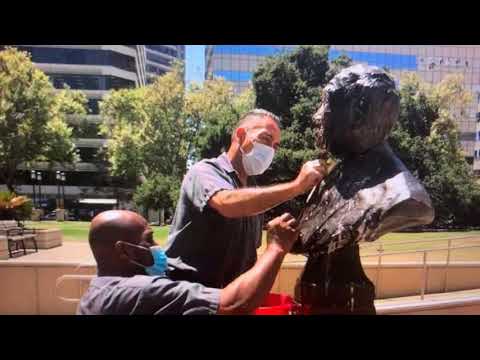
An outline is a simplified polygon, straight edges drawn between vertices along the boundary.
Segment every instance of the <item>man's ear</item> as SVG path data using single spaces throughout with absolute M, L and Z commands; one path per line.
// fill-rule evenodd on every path
M 124 241 L 117 241 L 115 244 L 115 249 L 118 253 L 120 258 L 127 261 L 132 260 L 144 265 L 145 266 L 151 266 L 154 262 L 153 257 L 149 249 L 139 246 L 134 245 Z
M 121 260 L 128 261 L 129 259 L 128 255 L 127 254 L 126 247 L 123 245 L 126 244 L 122 241 L 117 241 L 115 244 L 115 250 Z
M 235 136 L 237 141 L 239 145 L 242 145 L 245 140 L 246 136 L 246 130 L 242 127 L 240 127 L 235 130 Z

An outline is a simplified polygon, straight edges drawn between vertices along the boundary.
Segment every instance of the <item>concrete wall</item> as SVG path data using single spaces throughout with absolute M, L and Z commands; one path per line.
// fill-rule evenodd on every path
M 480 315 L 480 292 L 477 290 L 469 291 L 451 292 L 442 294 L 428 295 L 422 301 L 419 297 L 382 300 L 376 300 L 376 310 L 378 315 Z
M 400 297 L 418 295 L 421 293 L 421 287 L 424 280 L 423 264 L 390 263 L 382 265 L 379 271 L 376 265 L 364 264 L 364 268 L 365 272 L 371 281 L 376 285 L 377 299 Z M 445 272 L 445 264 L 428 264 L 427 269 L 428 280 L 425 289 L 426 294 L 443 292 L 444 290 L 449 291 L 456 291 L 480 288 L 480 262 L 463 262 L 449 265 L 448 273 Z M 303 263 L 283 264 L 272 289 L 272 292 L 279 292 L 294 295 L 294 289 L 296 281 L 299 277 L 303 268 Z
M 25 262 L 0 261 L 0 314 L 74 314 L 78 303 L 63 301 L 59 297 L 79 299 L 88 286 L 88 280 L 75 280 L 62 282 L 56 294 L 56 280 L 63 275 L 96 275 L 96 268 L 94 264 L 87 264 L 80 267 L 75 263 Z M 381 267 L 378 273 L 376 265 L 364 265 L 367 275 L 375 284 L 378 274 L 377 299 L 411 296 L 420 294 L 420 289 L 423 279 L 423 266 L 416 264 L 388 264 Z M 447 291 L 455 291 L 473 289 L 480 289 L 480 263 L 457 263 L 450 266 L 446 281 Z M 300 275 L 304 265 L 300 263 L 288 263 L 283 265 L 271 291 L 293 295 L 296 281 Z M 436 293 L 443 292 L 445 281 L 445 265 L 429 264 L 428 269 L 428 279 L 426 293 Z M 438 307 L 431 309 L 408 308 L 409 313 L 444 313 L 447 305 L 449 313 L 465 313 L 469 311 L 480 314 L 480 298 L 477 304 L 457 304 L 453 307 L 447 304 L 442 308 Z
M 397 311 L 387 312 L 380 312 L 379 313 L 377 309 L 377 314 L 382 315 L 480 315 L 480 299 L 474 304 L 460 304 L 453 306 L 432 307 L 431 309 L 425 308 L 421 310 L 414 310 L 416 309 Z
M 62 285 L 57 295 L 55 290 L 57 278 L 65 274 L 74 274 L 93 275 L 97 272 L 95 266 L 79 267 L 75 264 L 63 263 L 16 263 L 4 261 L 0 263 L 0 314 L 19 315 L 30 315 L 34 314 L 47 315 L 55 315 L 74 314 L 77 306 L 76 302 L 67 302 L 60 300 L 57 296 L 80 298 L 87 287 L 79 281 L 74 281 L 66 282 Z

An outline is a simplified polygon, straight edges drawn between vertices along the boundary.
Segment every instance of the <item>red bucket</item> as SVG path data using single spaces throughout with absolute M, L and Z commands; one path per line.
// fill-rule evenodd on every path
M 295 313 L 298 307 L 292 297 L 287 295 L 270 293 L 265 300 L 261 307 L 258 307 L 253 313 L 253 315 L 291 315 Z

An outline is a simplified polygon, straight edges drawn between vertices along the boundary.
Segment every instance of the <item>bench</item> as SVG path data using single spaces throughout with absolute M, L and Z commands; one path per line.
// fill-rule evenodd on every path
M 0 236 L 4 235 L 7 239 L 9 256 L 12 257 L 14 252 L 23 251 L 24 255 L 28 254 L 26 251 L 25 241 L 32 241 L 34 245 L 36 253 L 38 252 L 38 248 L 36 240 L 36 230 L 34 229 L 25 228 L 24 226 L 19 226 L 18 222 L 14 220 L 4 220 L 0 222 Z M 16 249 L 12 249 L 14 245 Z M 18 246 L 21 245 L 21 248 Z

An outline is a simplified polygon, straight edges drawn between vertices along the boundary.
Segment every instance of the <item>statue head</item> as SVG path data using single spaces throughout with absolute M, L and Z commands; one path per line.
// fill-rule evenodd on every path
M 317 144 L 321 150 L 328 151 L 336 157 L 344 158 L 350 155 L 363 153 L 386 140 L 399 114 L 399 95 L 396 89 L 394 80 L 384 71 L 376 67 L 365 66 L 360 64 L 344 69 L 331 80 L 323 90 L 322 101 L 321 105 L 313 117 Z

